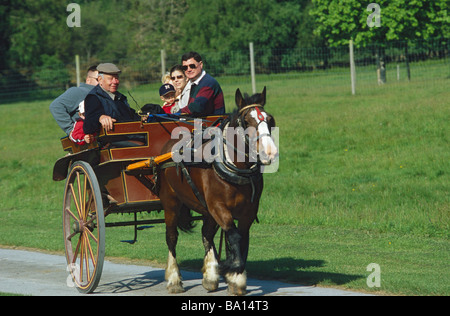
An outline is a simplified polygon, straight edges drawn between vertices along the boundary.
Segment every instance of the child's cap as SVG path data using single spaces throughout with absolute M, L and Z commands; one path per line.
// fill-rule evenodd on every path
M 81 114 L 85 113 L 85 105 L 84 100 L 80 102 L 79 107 L 79 113 L 83 113 Z
M 175 89 L 173 85 L 171 84 L 165 84 L 160 87 L 159 92 L 160 96 L 163 96 L 170 92 L 175 92 Z

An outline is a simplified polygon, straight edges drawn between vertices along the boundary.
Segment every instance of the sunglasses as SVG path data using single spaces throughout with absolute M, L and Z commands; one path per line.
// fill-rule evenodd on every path
M 182 79 L 185 77 L 182 75 L 180 75 L 178 76 L 174 77 L 176 76 L 170 77 L 171 80 Z
M 189 68 L 194 69 L 198 68 L 197 67 L 195 64 L 191 64 L 190 63 Z M 188 68 L 188 66 L 182 66 L 183 71 L 186 71 Z

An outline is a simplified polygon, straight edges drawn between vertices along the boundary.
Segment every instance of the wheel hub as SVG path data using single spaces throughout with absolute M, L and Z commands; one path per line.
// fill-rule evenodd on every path
M 82 233 L 84 229 L 84 226 L 82 221 L 81 220 L 79 221 L 74 222 L 72 226 L 73 230 L 74 235 L 75 234 Z

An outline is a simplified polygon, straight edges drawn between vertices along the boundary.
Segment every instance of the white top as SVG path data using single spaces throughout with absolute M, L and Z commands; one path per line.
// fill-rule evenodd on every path
M 182 92 L 180 96 L 178 104 L 179 104 L 179 108 L 181 109 L 187 106 L 188 106 L 190 95 L 191 88 L 192 84 L 194 84 L 198 85 L 199 83 L 203 78 L 206 74 L 206 71 L 203 70 L 201 75 L 193 82 L 190 79 L 188 82 Z

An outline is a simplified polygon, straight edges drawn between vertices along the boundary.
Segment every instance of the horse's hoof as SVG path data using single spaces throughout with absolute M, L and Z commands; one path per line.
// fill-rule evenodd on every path
M 231 295 L 235 295 L 239 296 L 246 295 L 247 291 L 246 292 L 247 282 L 246 272 L 244 271 L 244 272 L 239 274 L 237 273 L 227 273 L 225 276 L 226 281 L 228 285 L 228 293 Z
M 247 294 L 246 288 L 244 288 L 240 287 L 235 284 L 228 284 L 228 291 L 229 295 L 239 296 L 243 296 Z
M 181 284 L 175 284 L 173 285 L 168 285 L 167 288 L 169 294 L 175 294 L 184 293 L 185 291 L 185 290 Z
M 217 290 L 219 285 L 219 281 L 206 280 L 204 279 L 203 278 L 202 283 L 203 287 L 209 292 L 212 292 Z

